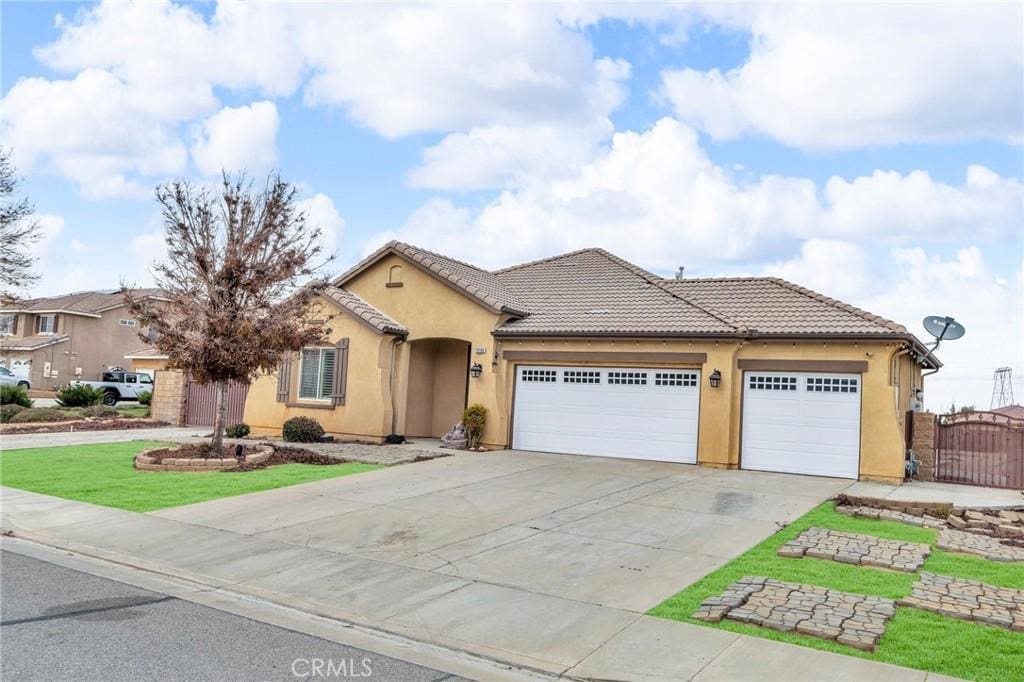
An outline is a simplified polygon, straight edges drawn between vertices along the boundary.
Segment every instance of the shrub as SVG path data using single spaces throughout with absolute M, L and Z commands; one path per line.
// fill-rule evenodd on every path
M 115 408 L 104 405 L 93 405 L 82 409 L 82 416 L 86 417 L 103 419 L 106 418 L 114 418 L 119 416 L 119 412 Z
M 0 386 L 0 404 L 5 405 L 11 404 L 18 405 L 24 408 L 31 408 L 33 403 L 29 397 L 26 388 L 19 386 L 6 386 Z
M 103 390 L 84 384 L 72 384 L 63 387 L 56 392 L 56 397 L 59 405 L 66 407 L 85 407 L 100 404 L 103 398 Z
M 137 397 L 139 405 L 146 406 L 150 406 L 152 399 L 152 392 L 147 390 L 148 391 L 142 391 L 138 393 Z
M 230 438 L 246 438 L 250 433 L 251 429 L 246 423 L 242 422 L 242 423 L 235 424 L 226 428 L 225 435 Z
M 462 417 L 462 422 L 468 435 L 470 448 L 478 448 L 483 434 L 488 409 L 479 403 L 468 406 L 464 411 Z
M 27 408 L 19 404 L 15 404 L 11 403 L 0 406 L 0 423 L 6 423 L 17 414 Z
M 283 425 L 282 432 L 284 440 L 290 442 L 318 442 L 324 433 L 324 428 L 314 419 L 309 417 L 301 416 L 287 420 Z
M 43 408 L 32 408 L 24 409 L 12 417 L 8 423 L 50 422 L 56 422 L 72 420 L 78 418 L 77 414 L 64 411 L 59 409 L 42 407 Z

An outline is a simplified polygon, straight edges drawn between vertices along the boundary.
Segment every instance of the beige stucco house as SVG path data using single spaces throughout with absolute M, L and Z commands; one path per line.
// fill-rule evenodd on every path
M 939 361 L 903 326 L 776 278 L 663 279 L 600 249 L 587 249 L 492 272 L 406 244 L 392 241 L 337 278 L 320 304 L 324 315 L 334 315 L 329 343 L 297 353 L 275 374 L 258 378 L 249 391 L 244 417 L 256 433 L 275 434 L 290 416 L 310 415 L 338 438 L 380 441 L 390 434 L 437 438 L 452 427 L 467 404 L 482 403 L 489 411 L 483 442 L 491 447 L 697 463 L 701 465 L 900 481 L 904 473 L 906 413 L 922 393 L 922 370 L 939 369 Z
M 34 389 L 50 389 L 74 379 L 96 380 L 107 368 L 126 365 L 125 355 L 140 346 L 139 334 L 146 332 L 129 313 L 119 292 L 107 291 L 88 291 L 64 295 L 20 301 L 0 309 L 0 363 L 19 376 L 27 378 Z M 136 294 L 142 298 L 163 298 L 160 289 L 139 289 Z

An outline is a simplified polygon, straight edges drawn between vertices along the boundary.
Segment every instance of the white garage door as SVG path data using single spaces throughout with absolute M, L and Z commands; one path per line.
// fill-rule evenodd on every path
M 692 369 L 679 369 L 522 366 L 517 368 L 513 420 L 513 447 L 525 450 L 694 463 L 696 459 L 700 383 L 700 371 Z
M 741 466 L 747 469 L 851 478 L 858 478 L 860 431 L 861 377 L 856 374 L 837 374 L 746 371 L 744 378 Z

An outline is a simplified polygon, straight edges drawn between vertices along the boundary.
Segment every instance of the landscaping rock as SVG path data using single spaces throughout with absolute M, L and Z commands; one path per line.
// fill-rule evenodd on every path
M 930 554 L 930 546 L 926 544 L 901 542 L 868 535 L 850 533 L 823 528 L 813 527 L 803 532 L 796 538 L 784 544 L 777 553 L 781 556 L 792 557 L 806 556 L 815 558 L 828 559 L 843 563 L 879 567 L 908 572 L 916 571 Z
M 967 523 L 959 516 L 951 514 L 951 515 L 947 517 L 947 523 L 954 528 L 959 529 L 963 529 L 967 527 Z
M 996 539 L 985 535 L 947 528 L 939 532 L 937 543 L 938 548 L 950 551 L 978 555 L 994 561 L 1024 561 L 1024 548 L 1016 547 L 1002 543 Z
M 899 605 L 912 607 L 964 620 L 971 620 L 1024 633 L 1024 591 L 994 586 L 981 582 L 922 572 L 919 581 L 915 583 L 909 596 L 899 600 Z

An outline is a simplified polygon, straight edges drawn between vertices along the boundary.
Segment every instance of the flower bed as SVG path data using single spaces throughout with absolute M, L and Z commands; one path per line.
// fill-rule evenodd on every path
M 231 446 L 225 447 L 221 453 L 221 457 L 202 456 L 205 452 L 205 445 L 187 445 L 173 448 L 162 447 L 143 450 L 134 456 L 134 467 L 139 470 L 151 471 L 201 472 L 224 471 L 241 467 L 250 467 L 269 461 L 275 450 L 270 446 L 245 446 L 239 459 L 234 456 L 235 448 Z
M 16 434 L 85 431 L 118 430 L 160 428 L 169 427 L 169 423 L 163 421 L 143 418 L 115 418 L 113 419 L 80 419 L 57 422 L 47 422 L 9 423 L 0 425 L 0 434 Z

